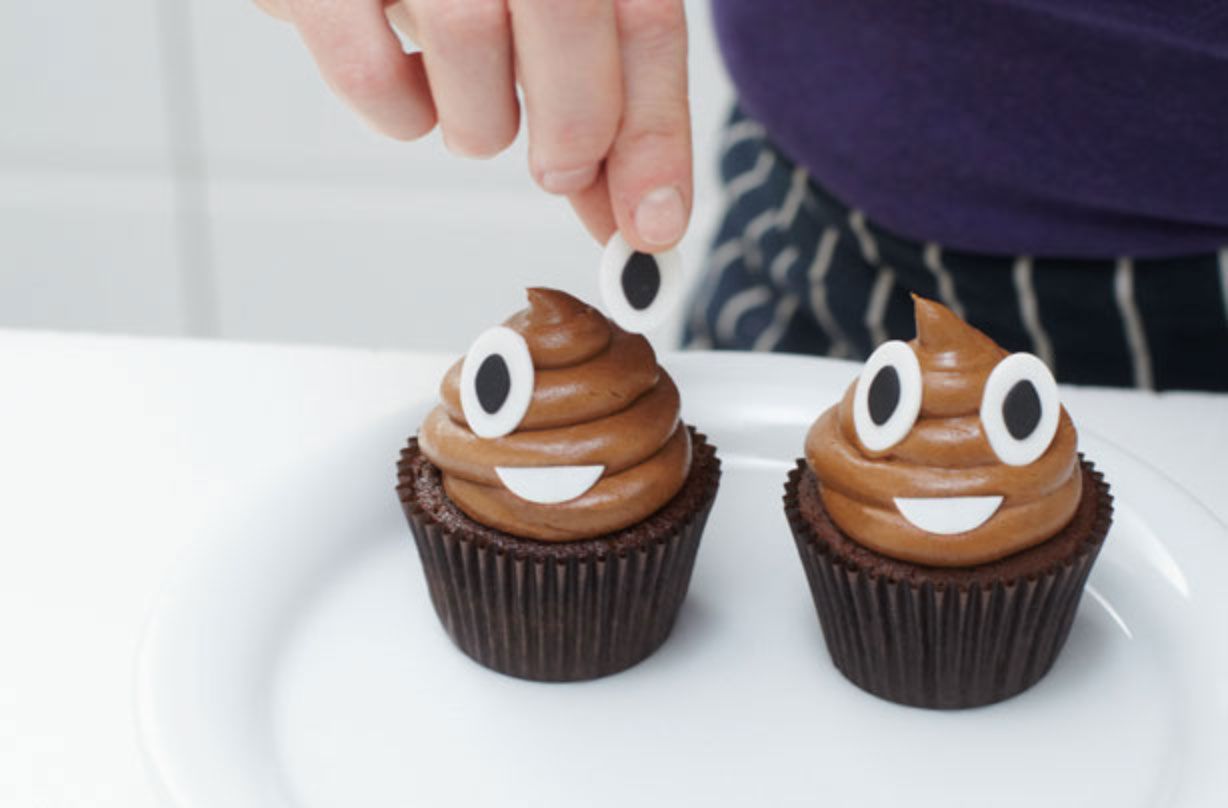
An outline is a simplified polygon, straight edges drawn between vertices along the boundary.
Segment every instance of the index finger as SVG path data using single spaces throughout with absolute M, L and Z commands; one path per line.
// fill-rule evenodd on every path
M 692 197 L 692 152 L 688 90 L 686 22 L 682 0 L 620 0 L 618 7 L 625 98 L 621 126 L 606 163 L 610 205 L 619 230 L 636 249 L 652 252 L 671 247 L 681 239 L 689 221 Z

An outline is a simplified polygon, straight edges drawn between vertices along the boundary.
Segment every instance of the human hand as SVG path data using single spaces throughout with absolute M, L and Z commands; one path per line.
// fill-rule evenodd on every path
M 404 141 L 419 138 L 439 125 L 445 144 L 454 154 L 486 159 L 508 147 L 518 134 L 520 114 L 517 85 L 522 89 L 528 128 L 530 173 L 545 191 L 566 196 L 590 232 L 603 244 L 617 228 L 635 249 L 654 253 L 677 244 L 689 220 L 692 197 L 692 166 L 683 0 L 255 0 L 264 11 L 294 24 L 331 88 L 379 131 Z M 421 48 L 421 52 L 405 54 L 391 22 Z

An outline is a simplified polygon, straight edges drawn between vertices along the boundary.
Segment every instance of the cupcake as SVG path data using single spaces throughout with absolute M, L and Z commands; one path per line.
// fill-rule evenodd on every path
M 680 394 L 644 337 L 624 331 L 596 310 L 561 291 L 528 289 L 528 307 L 480 336 L 443 378 L 440 401 L 400 455 L 397 489 L 419 553 L 434 608 L 455 645 L 479 663 L 512 676 L 543 681 L 583 680 L 615 673 L 641 661 L 665 642 L 685 596 L 704 525 L 718 487 L 720 468 L 713 446 L 679 418 Z
M 914 296 L 917 336 L 912 342 L 890 341 L 877 348 L 839 403 L 821 414 L 807 434 L 804 457 L 788 477 L 784 503 L 832 661 L 849 680 L 870 693 L 903 704 L 933 708 L 968 708 L 1004 700 L 1034 685 L 1049 670 L 1067 638 L 1090 569 L 1104 541 L 1112 516 L 1112 499 L 1101 475 L 1077 451 L 1077 432 L 1060 402 L 1054 377 L 1041 361 L 1028 353 L 1009 354 L 942 305 Z

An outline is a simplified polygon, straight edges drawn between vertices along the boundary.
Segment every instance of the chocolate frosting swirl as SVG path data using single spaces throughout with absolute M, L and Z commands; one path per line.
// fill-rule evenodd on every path
M 666 504 L 681 488 L 691 468 L 690 432 L 679 422 L 680 396 L 672 379 L 659 365 L 646 338 L 624 332 L 593 308 L 558 290 L 536 288 L 528 289 L 529 306 L 504 322 L 525 339 L 536 373 L 531 402 L 515 433 L 489 440 L 473 434 L 466 422 L 460 399 L 461 360 L 449 368 L 440 387 L 441 403 L 425 419 L 418 437 L 423 453 L 442 470 L 446 494 L 462 511 L 480 523 L 519 536 L 549 541 L 577 540 L 601 535 L 639 522 Z M 600 464 L 605 469 L 595 485 L 577 498 L 558 504 L 538 504 L 516 497 L 500 480 L 495 467 L 531 467 Z
M 917 336 L 910 344 L 922 369 L 922 403 L 917 423 L 903 440 L 883 452 L 872 452 L 858 440 L 853 417 L 854 383 L 839 403 L 820 416 L 808 433 L 805 447 L 807 461 L 819 480 L 821 497 L 833 521 L 849 536 L 886 556 L 933 566 L 969 566 L 1002 558 L 1048 539 L 1071 520 L 1081 495 L 1082 483 L 1077 454 L 1077 434 L 1063 407 L 1054 439 L 1037 461 L 1021 467 L 1002 464 L 989 443 L 978 413 L 988 374 L 1008 353 L 942 305 L 914 296 Z M 979 527 L 956 535 L 937 535 L 923 531 L 904 518 L 893 501 L 895 497 L 924 498 L 1002 495 L 1000 508 Z

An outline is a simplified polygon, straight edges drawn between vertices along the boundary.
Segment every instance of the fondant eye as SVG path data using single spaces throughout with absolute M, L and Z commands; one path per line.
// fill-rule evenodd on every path
M 1059 423 L 1060 405 L 1056 383 L 1051 372 L 1041 360 L 1032 354 L 1017 353 L 1004 358 L 990 373 L 983 393 L 980 416 L 985 433 L 994 452 L 1005 465 L 1018 466 L 1030 464 L 1042 456 L 1053 440 Z
M 921 369 L 916 355 L 907 343 L 894 339 L 879 346 L 868 359 L 856 384 L 854 395 L 854 425 L 860 442 L 871 451 L 884 451 L 902 440 L 911 430 L 919 415 L 922 396 Z
M 622 328 L 632 333 L 642 333 L 662 324 L 679 301 L 683 291 L 681 260 L 676 250 L 650 254 L 633 250 L 620 233 L 615 233 L 605 247 L 600 268 L 599 286 L 603 301 L 612 319 Z
M 515 431 L 528 409 L 534 388 L 534 370 L 528 347 L 521 335 L 506 326 L 496 326 L 482 333 L 475 341 L 467 353 L 462 366 L 460 383 L 461 405 L 468 425 L 475 434 L 484 438 L 497 438 Z

